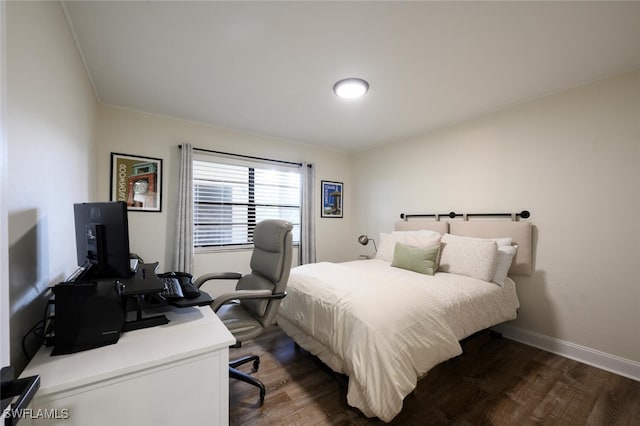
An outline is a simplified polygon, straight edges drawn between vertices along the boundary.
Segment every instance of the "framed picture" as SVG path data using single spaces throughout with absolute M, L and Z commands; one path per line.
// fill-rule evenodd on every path
M 322 200 L 321 209 L 321 217 L 334 218 L 343 218 L 343 182 L 323 181 L 321 183 Z
M 161 212 L 162 164 L 162 159 L 117 153 L 111 153 L 111 191 L 110 200 L 126 202 L 129 211 Z

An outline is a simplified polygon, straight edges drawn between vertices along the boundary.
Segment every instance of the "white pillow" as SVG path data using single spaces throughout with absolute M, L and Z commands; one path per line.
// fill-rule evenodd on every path
M 412 247 L 425 247 L 439 245 L 441 236 L 439 233 L 431 231 L 393 231 L 391 234 L 387 233 L 380 233 L 380 243 L 375 257 L 392 263 L 396 241 Z
M 497 243 L 498 247 L 505 246 L 511 246 L 512 244 L 512 238 L 510 237 L 492 238 L 482 238 L 450 234 L 451 235 L 455 237 L 460 239 L 464 239 L 480 241 L 493 241 Z
M 395 248 L 396 239 L 392 235 L 388 233 L 380 233 L 380 240 L 379 246 L 376 253 L 375 258 L 385 260 L 390 262 L 392 261 Z
M 501 238 L 497 238 L 489 239 L 494 241 L 497 243 L 498 247 L 507 246 L 512 246 L 512 238 L 510 237 L 505 237 Z
M 392 235 L 397 241 L 409 246 L 416 247 L 423 247 L 432 246 L 440 243 L 441 234 L 437 232 L 426 230 L 422 230 L 418 231 L 393 231 Z
M 453 273 L 468 276 L 486 281 L 491 281 L 495 273 L 498 257 L 498 245 L 494 240 L 463 237 L 449 234 L 445 234 L 442 238 L 442 243 L 441 256 L 439 264 L 439 271 Z
M 493 282 L 501 286 L 503 286 L 512 262 L 513 258 L 517 251 L 517 246 L 498 246 L 498 258 L 494 275 L 492 281 Z
M 512 237 L 488 238 L 480 238 L 464 236 L 458 236 L 456 237 L 474 240 L 486 240 L 495 241 L 498 246 L 498 259 L 496 265 L 496 270 L 491 281 L 501 286 L 504 286 L 504 281 L 507 275 L 511 265 L 513 257 L 514 257 L 517 250 L 517 246 L 512 246 Z

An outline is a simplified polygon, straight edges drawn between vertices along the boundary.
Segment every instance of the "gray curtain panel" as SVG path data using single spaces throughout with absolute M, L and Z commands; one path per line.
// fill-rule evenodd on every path
M 193 265 L 193 167 L 192 162 L 193 152 L 193 148 L 191 144 L 182 144 L 180 151 L 180 167 L 178 187 L 178 198 L 175 245 L 174 250 L 174 261 L 173 270 L 192 273 Z
M 316 213 L 314 199 L 315 201 L 315 169 L 313 164 L 303 162 L 301 169 L 302 188 L 301 223 L 301 230 L 299 252 L 299 264 L 316 263 L 315 223 L 315 215 Z

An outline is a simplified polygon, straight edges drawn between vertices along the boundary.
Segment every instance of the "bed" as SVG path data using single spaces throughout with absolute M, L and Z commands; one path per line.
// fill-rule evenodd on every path
M 316 356 L 336 372 L 349 376 L 347 403 L 359 409 L 367 416 L 389 422 L 401 411 L 404 397 L 416 387 L 417 381 L 436 365 L 461 353 L 459 341 L 479 331 L 516 318 L 519 305 L 514 281 L 508 276 L 531 273 L 531 226 L 529 222 L 515 221 L 433 221 L 415 220 L 396 223 L 395 232 L 382 235 L 376 258 L 342 263 L 318 263 L 299 266 L 292 269 L 287 289 L 288 295 L 282 302 L 277 318 L 278 325 L 299 345 Z M 437 271 L 432 275 L 398 266 L 398 253 L 394 250 L 401 246 L 422 254 L 438 246 Z M 500 263 L 505 264 L 499 244 L 511 254 L 501 282 L 492 282 Z M 489 259 L 467 255 L 475 253 L 489 253 Z

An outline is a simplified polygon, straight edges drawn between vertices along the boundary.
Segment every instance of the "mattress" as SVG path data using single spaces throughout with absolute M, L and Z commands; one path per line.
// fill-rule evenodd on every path
M 282 302 L 277 319 L 281 328 L 301 346 L 318 357 L 335 371 L 349 375 L 347 403 L 359 409 L 368 417 L 377 417 L 388 422 L 401 411 L 404 397 L 414 389 L 418 380 L 434 366 L 461 353 L 460 340 L 478 331 L 515 318 L 519 306 L 514 282 L 508 278 L 503 286 L 456 274 L 440 273 L 430 276 L 392 267 L 385 260 L 374 259 L 336 264 L 325 262 L 300 266 L 292 269 L 287 288 L 288 295 Z

